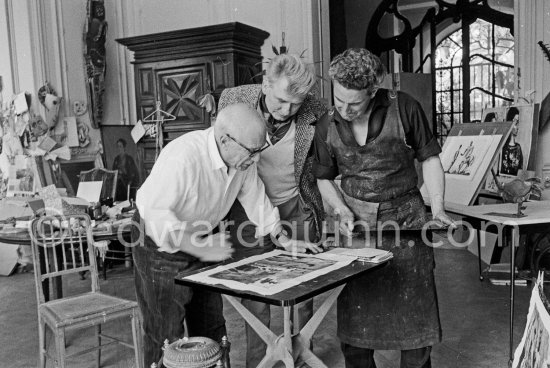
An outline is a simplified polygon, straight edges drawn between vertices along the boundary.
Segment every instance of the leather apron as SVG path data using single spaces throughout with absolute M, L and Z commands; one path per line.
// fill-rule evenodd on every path
M 346 193 L 346 187 L 342 188 L 343 196 L 348 206 L 354 213 L 357 220 L 364 220 L 368 222 L 370 231 L 363 234 L 378 248 L 392 251 L 394 257 L 387 266 L 369 273 L 363 277 L 349 282 L 339 297 L 337 306 L 338 336 L 342 342 L 355 346 L 378 350 L 406 350 L 430 346 L 442 340 L 433 270 L 434 266 L 433 249 L 430 242 L 423 241 L 420 228 L 429 220 L 421 195 L 414 184 L 411 190 L 408 183 L 401 181 L 401 187 L 388 188 L 388 192 L 397 193 L 396 197 L 386 200 L 369 202 L 355 197 L 359 192 Z M 392 141 L 391 154 L 385 155 L 384 162 L 368 164 L 377 167 L 378 173 L 383 174 L 381 168 L 388 167 L 394 168 L 392 161 L 407 162 L 414 166 L 412 150 L 405 144 L 405 136 L 400 118 L 396 96 L 393 96 L 382 130 L 376 139 L 361 147 L 361 155 L 365 161 L 370 159 L 369 153 L 374 151 L 378 153 Z M 395 221 L 399 226 L 400 232 L 390 226 L 379 234 L 371 225 L 373 210 L 376 215 L 375 227 L 381 228 L 381 224 L 387 221 Z M 338 133 L 332 123 L 329 129 L 329 136 L 332 141 Z M 365 193 L 377 195 L 373 190 L 378 184 L 366 186 Z M 396 137 L 403 147 L 395 147 Z M 336 157 L 342 145 L 336 150 Z M 410 180 L 416 183 L 416 176 Z

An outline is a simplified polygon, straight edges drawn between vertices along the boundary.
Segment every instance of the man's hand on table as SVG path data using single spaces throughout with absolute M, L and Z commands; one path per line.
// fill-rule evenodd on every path
M 186 252 L 196 257 L 203 262 L 219 262 L 224 260 L 230 258 L 234 250 L 231 245 L 230 235 L 224 232 L 209 235 L 194 242 L 190 246 L 185 249 Z
M 350 237 L 353 235 L 354 225 L 354 215 L 350 209 L 346 207 L 340 208 L 335 208 L 333 213 L 337 216 L 339 227 L 339 232 L 344 235 Z
M 452 229 L 456 229 L 457 227 L 456 223 L 444 212 L 446 211 L 440 211 L 438 212 L 433 214 L 433 220 L 442 225 L 442 227 L 451 227 Z

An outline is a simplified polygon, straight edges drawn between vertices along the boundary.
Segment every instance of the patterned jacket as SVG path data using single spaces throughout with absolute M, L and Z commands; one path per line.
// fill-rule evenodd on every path
M 294 169 L 295 179 L 299 189 L 299 194 L 303 199 L 305 204 L 314 211 L 316 224 L 317 235 L 321 236 L 322 223 L 324 216 L 324 211 L 321 196 L 312 172 L 313 157 L 309 154 L 315 131 L 315 123 L 327 110 L 326 106 L 318 99 L 312 95 L 308 95 L 302 104 L 296 115 L 296 130 L 294 160 Z M 256 109 L 260 101 L 261 91 L 261 84 L 255 85 L 244 85 L 232 88 L 225 89 L 221 94 L 218 106 L 218 110 L 222 110 L 227 105 L 238 103 L 244 103 Z

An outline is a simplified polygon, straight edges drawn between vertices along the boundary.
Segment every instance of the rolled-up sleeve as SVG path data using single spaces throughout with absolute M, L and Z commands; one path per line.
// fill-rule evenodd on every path
M 237 197 L 244 209 L 248 217 L 257 227 L 257 235 L 263 236 L 271 233 L 275 226 L 279 223 L 280 219 L 278 209 L 274 207 L 265 193 L 265 188 L 263 183 L 257 173 L 257 169 L 256 165 L 252 165 L 246 172 L 246 176 L 242 186 Z
M 399 93 L 400 114 L 407 139 L 407 144 L 413 148 L 415 152 L 416 159 L 421 162 L 432 156 L 437 155 L 441 152 L 441 148 L 436 138 L 432 132 L 429 123 L 423 110 L 419 102 L 409 95 L 405 93 Z
M 328 112 L 322 117 L 321 117 L 317 123 L 313 142 L 313 176 L 317 179 L 325 179 L 332 180 L 338 176 L 339 172 L 335 156 L 329 146 L 327 138 L 328 132 L 328 127 L 332 118 Z

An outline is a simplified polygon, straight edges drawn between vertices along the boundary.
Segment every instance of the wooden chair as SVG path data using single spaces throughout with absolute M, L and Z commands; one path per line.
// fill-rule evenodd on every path
M 32 253 L 35 266 L 35 284 L 37 299 L 39 342 L 39 357 L 40 367 L 46 367 L 46 357 L 57 361 L 56 367 L 65 368 L 65 358 L 90 352 L 97 351 L 96 367 L 100 366 L 102 348 L 116 343 L 135 349 L 135 366 L 143 368 L 141 324 L 138 306 L 136 302 L 100 293 L 90 220 L 87 215 L 72 215 L 70 216 L 48 216 L 36 219 L 31 224 Z M 91 291 L 46 302 L 42 288 L 42 282 L 58 276 L 76 275 L 83 271 L 90 271 Z M 84 350 L 67 355 L 65 336 L 66 330 L 87 328 L 95 325 L 95 332 L 98 345 Z M 124 317 L 129 317 L 132 328 L 133 345 L 116 338 L 102 334 L 101 329 L 102 324 Z M 46 348 L 46 325 L 50 328 L 55 338 L 56 353 L 54 357 L 49 355 Z M 39 258 L 39 247 L 44 247 L 46 260 L 43 270 Z M 62 257 L 56 257 L 54 250 L 58 250 Z M 102 337 L 110 342 L 102 344 Z
M 81 171 L 79 177 L 79 182 L 102 181 L 103 185 L 100 197 L 100 199 L 115 198 L 118 175 L 118 170 L 109 170 L 102 168 L 96 168 L 89 170 L 85 171 Z

